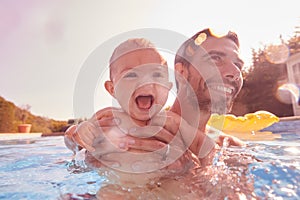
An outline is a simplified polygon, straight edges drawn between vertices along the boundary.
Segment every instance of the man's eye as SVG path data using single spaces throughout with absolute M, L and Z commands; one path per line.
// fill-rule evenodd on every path
M 240 69 L 242 69 L 243 65 L 244 64 L 238 63 L 233 63 Z
M 137 77 L 137 74 L 134 72 L 130 72 L 126 74 L 125 73 L 124 78 L 132 78 Z
M 222 60 L 221 56 L 217 55 L 212 55 L 209 57 L 213 60 L 218 62 Z

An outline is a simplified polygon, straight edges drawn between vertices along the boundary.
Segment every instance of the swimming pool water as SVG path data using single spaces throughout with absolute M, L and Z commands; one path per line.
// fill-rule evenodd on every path
M 99 184 L 102 182 L 103 178 L 98 176 L 96 172 L 89 172 L 78 174 L 70 173 L 67 169 L 67 164 L 71 159 L 72 153 L 67 149 L 66 149 L 63 141 L 63 137 L 59 136 L 55 137 L 45 137 L 22 140 L 12 140 L 0 141 L 0 199 L 14 200 L 27 199 L 44 199 L 58 199 L 62 194 L 69 193 L 84 193 L 88 192 L 93 193 L 98 190 Z
M 67 194 L 73 194 L 74 199 L 77 194 L 94 194 L 98 191 L 105 179 L 106 178 L 98 175 L 96 171 L 91 171 L 81 172 L 84 170 L 70 167 L 72 158 L 72 153 L 65 147 L 62 135 L 54 137 L 45 137 L 11 140 L 0 140 L 0 199 L 14 200 L 27 199 L 60 199 Z M 253 191 L 256 197 L 262 199 L 300 199 L 300 121 L 279 122 L 265 130 L 280 134 L 281 138 L 272 140 L 248 141 L 248 148 L 229 148 L 227 154 L 230 158 L 230 152 L 238 153 L 253 156 L 259 161 L 248 164 L 245 168 L 230 166 L 226 166 L 226 172 L 223 166 L 218 165 L 213 173 L 215 173 L 216 180 L 210 180 L 214 185 L 214 190 L 222 189 L 228 186 L 228 182 L 220 183 L 217 178 L 221 176 L 220 170 L 230 177 L 236 169 L 238 173 L 244 173 L 241 169 L 246 170 L 247 178 L 248 183 L 244 185 L 253 185 Z M 243 189 L 243 180 L 239 180 L 241 188 L 233 188 L 235 191 Z M 78 195 L 76 199 L 88 199 L 88 197 L 83 197 Z

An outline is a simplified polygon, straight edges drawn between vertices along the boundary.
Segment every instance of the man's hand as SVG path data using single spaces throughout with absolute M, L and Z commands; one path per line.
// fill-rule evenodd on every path
M 225 134 L 221 134 L 218 138 L 217 141 L 216 141 L 219 146 L 223 146 L 225 138 L 226 138 L 227 146 L 245 146 L 245 143 L 243 141 L 236 137 L 229 135 Z
M 210 137 L 214 139 L 219 146 L 224 146 L 224 140 L 226 137 L 225 144 L 227 146 L 245 146 L 245 142 L 244 142 L 238 138 L 231 135 L 226 134 L 223 132 L 211 126 L 206 126 L 206 132 L 209 136 Z
M 184 144 L 186 149 L 190 149 L 195 155 L 199 156 L 199 152 L 201 154 L 201 158 L 208 154 L 213 147 L 214 149 L 214 142 L 204 133 L 198 129 L 198 127 L 191 126 L 189 123 L 180 116 L 173 112 L 169 111 L 164 113 L 166 114 L 164 115 L 159 115 L 155 117 L 155 118 L 151 120 L 151 124 L 154 125 L 159 126 L 163 126 L 164 130 L 167 130 L 165 131 L 174 135 L 174 138 L 180 136 Z

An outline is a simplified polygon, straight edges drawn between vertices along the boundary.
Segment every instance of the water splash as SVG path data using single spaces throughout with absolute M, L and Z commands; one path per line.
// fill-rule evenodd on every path
M 192 180 L 192 183 L 197 189 L 202 191 L 201 199 L 255 199 L 257 198 L 254 192 L 254 181 L 252 176 L 249 172 L 249 164 L 257 161 L 251 154 L 245 153 L 245 148 L 235 147 L 229 147 L 229 142 L 227 138 L 223 142 L 223 147 L 221 147 L 219 151 L 217 151 L 214 157 L 213 162 L 211 166 L 202 167 L 198 168 Z
M 72 173 L 76 174 L 77 173 L 81 173 L 91 171 L 91 168 L 88 167 L 85 161 L 85 154 L 86 150 L 84 149 L 82 149 L 74 155 L 74 157 L 71 161 L 67 163 L 67 170 L 71 172 Z

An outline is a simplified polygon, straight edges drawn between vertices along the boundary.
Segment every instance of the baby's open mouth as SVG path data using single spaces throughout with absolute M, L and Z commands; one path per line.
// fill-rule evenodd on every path
M 154 99 L 155 98 L 151 95 L 139 95 L 141 96 L 137 96 L 135 100 L 137 104 L 138 108 L 143 109 L 150 109 L 153 103 Z

